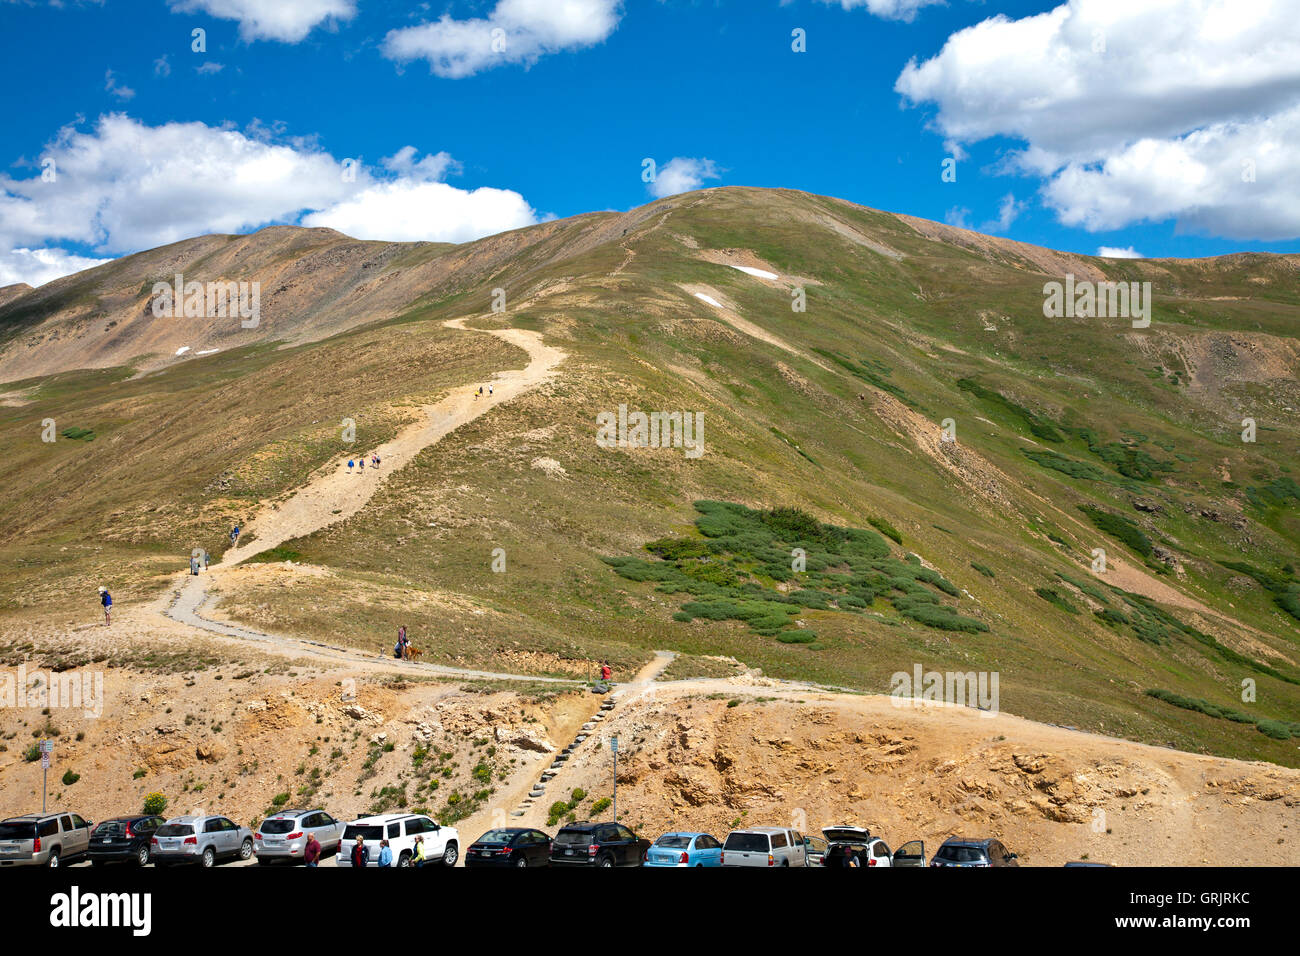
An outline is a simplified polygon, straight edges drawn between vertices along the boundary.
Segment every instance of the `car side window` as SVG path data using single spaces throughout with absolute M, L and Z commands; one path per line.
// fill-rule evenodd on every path
M 81 829 L 86 827 L 86 822 L 83 818 L 76 814 L 72 814 L 71 817 L 72 823 L 74 828 Z
M 71 830 L 73 827 L 71 817 L 67 815 L 63 815 L 59 819 L 61 829 L 66 832 Z
M 771 841 L 772 849 L 783 848 L 788 845 L 785 833 L 772 834 Z
M 402 834 L 402 823 L 393 823 L 388 825 L 387 832 L 387 838 L 390 840 L 400 838 Z
M 620 825 L 617 827 L 618 839 L 631 842 L 637 840 L 633 832 L 625 826 Z
M 55 835 L 58 831 L 58 821 L 55 819 L 50 819 L 40 825 L 39 831 L 39 835 L 43 837 Z

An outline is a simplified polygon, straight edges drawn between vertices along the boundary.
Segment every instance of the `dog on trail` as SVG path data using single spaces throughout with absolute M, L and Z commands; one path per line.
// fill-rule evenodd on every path
M 416 661 L 423 652 L 412 644 L 408 643 L 405 648 L 404 653 L 404 660 L 412 661 Z

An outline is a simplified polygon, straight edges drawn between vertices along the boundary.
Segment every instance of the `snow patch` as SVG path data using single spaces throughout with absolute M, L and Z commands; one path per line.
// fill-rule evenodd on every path
M 722 309 L 721 304 L 710 296 L 703 293 L 693 293 L 696 297 L 717 308 Z
M 190 346 L 183 346 L 178 348 L 175 355 L 179 356 L 190 350 Z
M 732 265 L 732 267 L 749 275 L 765 279 L 774 280 L 780 278 L 777 274 L 764 270 L 752 267 L 737 265 Z

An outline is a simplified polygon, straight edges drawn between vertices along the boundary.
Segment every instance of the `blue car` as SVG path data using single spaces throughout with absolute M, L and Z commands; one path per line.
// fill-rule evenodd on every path
M 647 849 L 643 864 L 647 867 L 721 867 L 722 844 L 708 833 L 672 832 L 661 836 Z

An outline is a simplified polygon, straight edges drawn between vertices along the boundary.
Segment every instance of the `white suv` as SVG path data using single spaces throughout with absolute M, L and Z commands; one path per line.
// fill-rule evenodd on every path
M 415 853 L 415 837 L 423 837 L 425 863 L 439 862 L 448 867 L 454 866 L 459 858 L 459 835 L 455 827 L 441 826 L 427 816 L 414 814 L 387 814 L 360 818 L 345 825 L 336 861 L 336 867 L 351 867 L 353 847 L 358 836 L 362 836 L 367 854 L 367 866 L 378 866 L 380 840 L 387 839 L 392 853 L 393 865 L 399 867 L 410 866 Z

